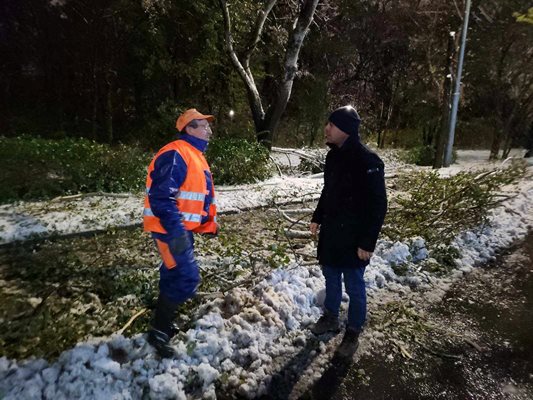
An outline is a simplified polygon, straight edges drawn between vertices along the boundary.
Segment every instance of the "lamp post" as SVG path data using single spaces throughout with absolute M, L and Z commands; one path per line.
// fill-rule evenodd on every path
M 470 12 L 471 0 L 467 0 L 462 33 L 461 44 L 459 59 L 457 70 L 457 74 L 453 96 L 452 110 L 451 111 L 449 133 L 444 162 L 444 166 L 447 167 L 451 164 L 456 122 L 460 94 L 461 78 L 463 66 L 466 43 L 466 37 L 467 33 L 469 16 Z

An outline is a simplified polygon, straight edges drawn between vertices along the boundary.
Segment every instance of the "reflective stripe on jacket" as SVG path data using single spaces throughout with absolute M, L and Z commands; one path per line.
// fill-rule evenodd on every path
M 211 173 L 203 153 L 185 140 L 176 140 L 163 147 L 156 155 L 150 164 L 146 182 L 146 193 L 144 203 L 143 223 L 145 231 L 167 234 L 159 217 L 155 215 L 150 205 L 150 191 L 152 183 L 151 175 L 154 170 L 155 163 L 159 156 L 168 151 L 177 151 L 187 166 L 187 174 L 175 197 L 177 207 L 182 217 L 182 221 L 186 230 L 201 233 L 217 233 L 215 194 Z

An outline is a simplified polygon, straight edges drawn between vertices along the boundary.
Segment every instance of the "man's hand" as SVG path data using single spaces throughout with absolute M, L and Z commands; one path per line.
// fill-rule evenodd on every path
M 358 248 L 357 252 L 358 258 L 364 261 L 369 261 L 373 254 L 373 252 L 369 252 L 364 250 L 360 248 Z
M 317 223 L 312 222 L 310 225 L 310 231 L 313 236 L 316 236 L 319 228 L 319 224 Z
M 182 253 L 186 250 L 188 249 L 191 244 L 187 233 L 184 233 L 181 235 L 173 238 L 169 240 L 168 244 L 169 248 L 172 253 L 173 254 L 178 255 Z

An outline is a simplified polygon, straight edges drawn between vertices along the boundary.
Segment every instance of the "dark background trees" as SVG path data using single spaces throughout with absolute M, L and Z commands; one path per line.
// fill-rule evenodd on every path
M 193 106 L 217 114 L 216 131 L 222 136 L 254 137 L 265 128 L 275 144 L 318 144 L 327 111 L 339 105 L 354 104 L 364 118 L 363 131 L 380 146 L 425 146 L 432 156 L 441 151 L 447 126 L 450 90 L 454 78 L 464 1 L 435 2 L 419 0 L 334 0 L 318 3 L 294 68 L 290 68 L 292 90 L 285 110 L 274 109 L 281 119 L 258 124 L 251 110 L 248 91 L 227 54 L 222 4 L 229 5 L 236 55 L 242 58 L 254 43 L 248 67 L 263 105 L 275 105 L 287 77 L 286 47 L 297 26 L 297 17 L 308 2 L 275 1 L 255 42 L 253 28 L 260 11 L 269 3 L 244 0 L 191 2 L 179 0 L 3 0 L 0 11 L 0 133 L 5 136 L 28 134 L 52 138 L 85 137 L 106 143 L 135 142 L 152 149 L 172 137 L 175 117 L 180 110 Z M 533 119 L 533 80 L 531 65 L 533 54 L 533 26 L 527 17 L 529 4 L 526 0 L 473 1 L 456 143 L 461 146 L 491 146 L 494 151 L 527 142 Z

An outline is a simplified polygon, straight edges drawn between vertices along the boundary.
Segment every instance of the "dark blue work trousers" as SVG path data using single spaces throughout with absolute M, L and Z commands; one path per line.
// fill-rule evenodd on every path
M 169 239 L 168 235 L 153 233 L 152 235 L 155 241 L 163 261 L 160 267 L 160 275 L 159 286 L 160 294 L 164 295 L 167 299 L 174 303 L 180 304 L 193 297 L 200 282 L 199 268 L 194 256 L 194 240 L 192 232 L 188 231 L 190 245 L 186 250 L 179 254 L 173 254 L 167 243 Z

